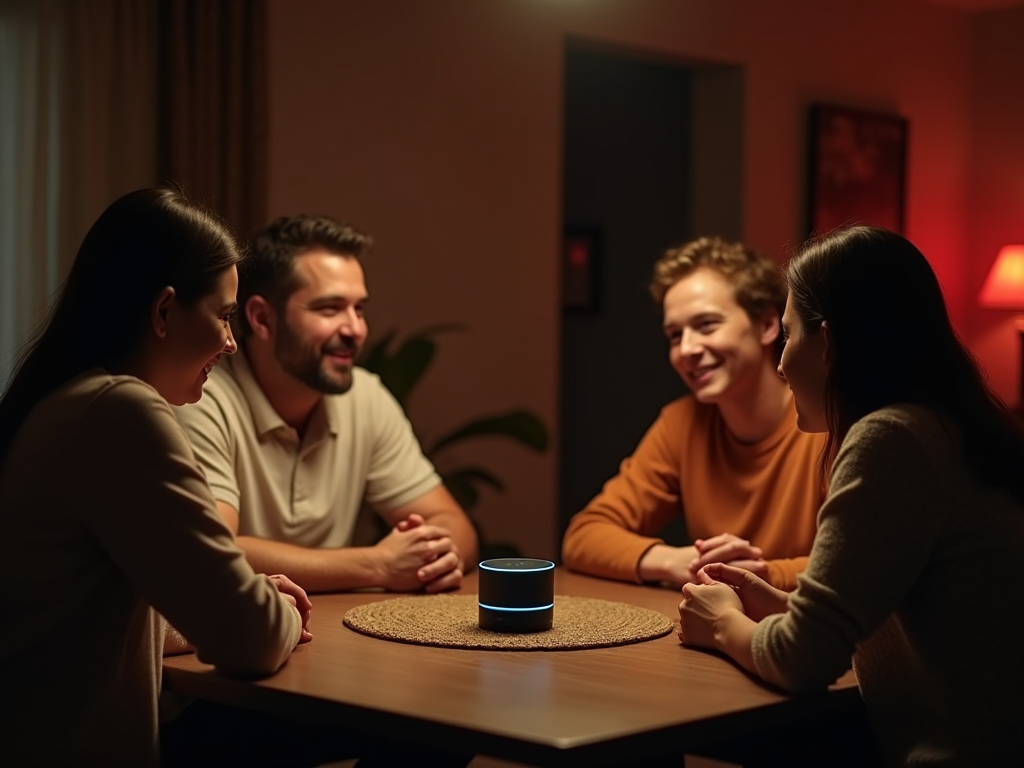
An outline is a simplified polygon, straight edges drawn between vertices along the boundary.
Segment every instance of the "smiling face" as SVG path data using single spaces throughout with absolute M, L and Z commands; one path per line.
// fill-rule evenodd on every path
M 315 249 L 297 257 L 293 265 L 300 287 L 288 297 L 274 336 L 274 355 L 282 369 L 311 389 L 328 394 L 342 394 L 351 387 L 354 362 L 367 337 L 367 326 L 364 314 L 365 304 L 368 298 L 363 271 L 358 260 Z
M 727 279 L 715 270 L 701 267 L 676 282 L 665 295 L 663 303 L 664 315 L 664 330 L 670 344 L 670 363 L 700 402 L 720 403 L 727 399 L 750 397 L 761 379 L 762 367 L 773 365 L 771 346 L 778 335 L 777 310 L 770 310 L 756 323 L 737 302 L 733 288 Z
M 233 265 L 220 274 L 214 290 L 191 305 L 183 305 L 174 298 L 169 299 L 166 328 L 166 344 L 161 353 L 161 366 L 164 371 L 158 389 L 167 401 L 175 405 L 197 402 L 201 398 L 203 387 L 210 372 L 222 354 L 233 354 L 237 348 L 230 326 L 230 319 L 235 310 L 238 281 L 237 269 Z
M 798 428 L 804 432 L 824 432 L 828 430 L 825 402 L 828 344 L 827 324 L 823 323 L 817 332 L 809 334 L 792 306 L 792 301 L 788 299 L 782 321 L 786 340 L 778 370 L 793 392 L 798 418 Z

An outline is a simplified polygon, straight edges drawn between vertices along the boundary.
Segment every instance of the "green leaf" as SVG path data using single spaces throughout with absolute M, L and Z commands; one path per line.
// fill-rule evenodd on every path
M 361 367 L 379 375 L 389 359 L 388 348 L 392 341 L 396 333 L 395 329 L 390 329 L 379 339 L 372 344 L 364 348 L 357 363 Z
M 435 342 L 422 338 L 411 338 L 402 343 L 393 356 L 385 362 L 380 372 L 381 380 L 398 401 L 404 407 L 409 396 L 423 374 L 429 367 L 436 352 Z
M 425 338 L 430 339 L 440 334 L 454 332 L 459 332 L 467 330 L 466 324 L 457 322 L 447 322 L 425 327 L 416 332 L 408 338 Z
M 393 353 L 389 349 L 396 336 L 396 330 L 390 329 L 379 339 L 365 349 L 358 364 L 367 370 L 377 374 L 385 386 L 404 408 L 413 390 L 430 365 L 436 353 L 436 345 L 432 337 L 444 333 L 464 330 L 466 325 L 459 323 L 443 323 L 424 328 L 405 339 Z
M 428 455 L 432 455 L 449 445 L 471 437 L 493 436 L 504 437 L 518 441 L 523 445 L 538 452 L 544 452 L 548 446 L 548 437 L 546 429 L 540 419 L 531 412 L 519 409 L 495 416 L 479 418 L 466 423 L 438 439 L 428 451 Z
M 475 486 L 470 482 L 462 478 L 453 477 L 444 479 L 445 485 L 453 497 L 462 509 L 468 512 L 475 508 L 478 500 L 479 494 Z
M 488 485 L 498 492 L 503 492 L 505 487 L 503 482 L 487 470 L 479 467 L 469 467 L 441 474 L 445 485 L 462 508 L 468 512 L 475 507 L 479 499 L 478 485 Z
M 488 470 L 481 467 L 465 467 L 454 471 L 442 474 L 442 478 L 446 483 L 450 480 L 455 480 L 459 482 L 468 482 L 474 484 L 487 485 L 499 492 L 504 492 L 505 486 L 503 482 Z

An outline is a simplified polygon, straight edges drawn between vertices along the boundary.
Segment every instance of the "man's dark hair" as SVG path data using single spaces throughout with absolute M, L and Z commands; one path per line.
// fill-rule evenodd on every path
M 341 257 L 358 259 L 368 252 L 373 243 L 371 238 L 350 226 L 327 216 L 298 215 L 279 217 L 255 235 L 239 279 L 238 303 L 241 309 L 239 313 L 239 330 L 243 336 L 251 335 L 251 330 L 244 310 L 249 299 L 256 295 L 264 297 L 278 312 L 282 312 L 288 298 L 299 286 L 299 279 L 294 270 L 294 259 L 310 251 L 321 249 Z

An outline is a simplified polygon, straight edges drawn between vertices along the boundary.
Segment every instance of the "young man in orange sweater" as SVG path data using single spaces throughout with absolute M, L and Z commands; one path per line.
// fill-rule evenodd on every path
M 572 519 L 563 541 L 562 562 L 573 570 L 612 579 L 680 585 L 694 580 L 694 574 L 707 562 L 726 562 L 748 569 L 781 589 L 795 589 L 797 573 L 804 569 L 814 536 L 816 514 L 822 499 L 816 468 L 823 438 L 798 431 L 792 393 L 776 371 L 782 345 L 780 319 L 786 296 L 776 265 L 741 245 L 716 238 L 702 238 L 669 251 L 655 264 L 651 292 L 662 308 L 670 362 L 693 393 L 668 404 L 617 473 L 588 505 Z M 656 535 L 671 519 L 682 514 L 692 545 L 671 547 Z

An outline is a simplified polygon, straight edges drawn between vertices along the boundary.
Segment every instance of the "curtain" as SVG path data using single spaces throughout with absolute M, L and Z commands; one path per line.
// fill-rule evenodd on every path
M 0 7 L 0 387 L 9 379 L 18 350 L 45 318 L 50 299 L 66 275 L 79 244 L 92 221 L 112 199 L 132 189 L 153 184 L 156 170 L 155 108 L 156 59 L 156 0 L 2 0 Z
M 25 0 L 2 3 L 0 7 L 0 382 L 6 382 L 19 339 L 38 321 L 37 310 L 54 287 L 57 275 L 55 238 L 51 236 L 55 223 L 56 203 L 47 196 L 55 188 L 51 176 L 57 169 L 56 119 L 52 85 L 58 63 L 56 26 L 50 4 L 34 5 Z
M 133 190 L 153 185 L 156 179 L 157 6 L 155 0 L 69 0 L 69 34 L 63 46 L 68 58 L 64 76 L 64 114 L 61 124 L 61 195 L 67 241 L 61 250 L 67 259 L 64 266 L 69 267 L 82 238 L 95 219 L 115 198 Z
M 266 10 L 264 0 L 160 0 L 160 52 L 161 64 L 159 170 L 161 178 L 180 184 L 189 195 L 219 212 L 240 238 L 247 238 L 265 224 L 267 188 L 267 125 Z
M 51 297 L 65 276 L 88 227 L 113 199 L 132 190 L 171 181 L 224 217 L 237 233 L 245 238 L 264 223 L 267 157 L 266 36 L 264 0 L 0 0 L 0 389 L 7 383 L 18 351 L 45 317 Z

